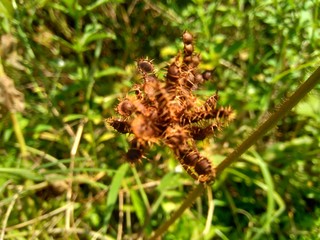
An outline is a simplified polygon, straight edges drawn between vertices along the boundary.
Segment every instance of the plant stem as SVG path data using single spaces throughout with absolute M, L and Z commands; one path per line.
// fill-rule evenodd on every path
M 18 141 L 21 155 L 22 158 L 26 158 L 28 154 L 26 145 L 24 137 L 18 120 L 17 117 L 17 113 L 16 111 L 12 111 L 11 110 L 10 115 L 13 125 L 14 130 L 17 140 Z
M 271 128 L 275 126 L 280 119 L 284 117 L 286 113 L 290 111 L 302 98 L 316 86 L 320 79 L 320 66 L 296 91 L 279 106 L 275 108 L 275 110 L 264 123 L 263 123 L 246 139 L 230 154 L 222 161 L 220 165 L 218 165 L 216 170 L 218 176 L 222 171 L 233 163 L 261 137 L 268 132 Z
M 313 89 L 320 80 L 320 66 L 297 90 L 278 107 L 276 107 L 274 112 L 269 116 L 267 120 L 263 123 L 246 139 L 230 154 L 224 159 L 220 165 L 218 165 L 216 170 L 217 176 L 221 174 L 222 171 L 233 163 L 261 137 L 268 132 L 271 128 L 275 126 L 278 121 L 285 116 L 285 114 L 289 111 L 309 92 Z M 191 206 L 195 199 L 201 195 L 204 189 L 204 185 L 200 184 L 189 194 L 180 207 L 172 216 L 172 217 L 157 229 L 154 233 L 150 240 L 154 240 L 158 238 L 165 233 L 168 228 L 173 224 L 176 219 L 180 217 L 185 210 Z
M 201 195 L 204 189 L 204 185 L 203 184 L 199 184 L 198 186 L 191 191 L 185 200 L 176 212 L 173 213 L 173 214 L 168 221 L 167 221 L 156 230 L 150 240 L 154 240 L 158 239 L 161 235 L 165 233 L 168 228 L 174 223 L 176 219 L 180 217 L 185 210 L 191 206 L 197 197 Z

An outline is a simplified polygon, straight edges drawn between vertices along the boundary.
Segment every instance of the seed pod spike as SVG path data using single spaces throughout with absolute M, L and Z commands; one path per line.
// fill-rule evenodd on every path
M 137 67 L 139 71 L 142 75 L 153 74 L 154 74 L 154 66 L 152 62 L 152 60 L 150 60 L 147 58 L 141 58 L 137 60 Z

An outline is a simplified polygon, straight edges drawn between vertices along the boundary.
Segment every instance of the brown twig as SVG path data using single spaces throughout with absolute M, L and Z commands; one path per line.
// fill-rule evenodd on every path
M 320 67 L 296 90 L 296 91 L 279 106 L 275 108 L 275 111 L 270 115 L 268 119 L 264 122 L 246 139 L 230 154 L 225 158 L 217 168 L 217 175 L 219 175 L 222 171 L 233 163 L 261 137 L 266 134 L 269 130 L 275 126 L 279 120 L 285 116 L 287 112 L 288 112 L 305 96 L 313 89 L 320 80 Z

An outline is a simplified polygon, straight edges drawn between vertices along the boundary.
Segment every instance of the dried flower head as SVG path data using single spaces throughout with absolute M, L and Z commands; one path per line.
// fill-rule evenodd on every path
M 199 101 L 193 92 L 200 84 L 212 78 L 212 70 L 207 70 L 201 73 L 197 69 L 201 60 L 200 55 L 194 52 L 194 40 L 192 34 L 186 31 L 183 34 L 182 38 L 184 45 L 183 59 L 181 59 L 179 54 L 172 63 L 168 65 L 164 81 L 160 81 L 156 75 L 152 61 L 147 58 L 142 58 L 137 61 L 137 68 L 142 77 L 143 82 L 134 86 L 135 94 L 134 96 L 127 97 L 120 101 L 116 109 L 121 118 L 108 118 L 107 120 L 111 126 L 121 133 L 130 133 L 134 135 L 133 139 L 130 143 L 130 148 L 126 155 L 126 159 L 131 163 L 139 162 L 152 143 L 157 143 L 161 142 L 168 146 L 172 150 L 183 167 L 190 176 L 202 183 L 209 183 L 214 181 L 216 173 L 215 168 L 209 160 L 200 154 L 196 146 L 195 141 L 204 139 L 220 129 L 233 119 L 234 114 L 230 107 L 217 107 L 218 97 L 217 93 L 210 97 L 202 104 L 198 104 Z

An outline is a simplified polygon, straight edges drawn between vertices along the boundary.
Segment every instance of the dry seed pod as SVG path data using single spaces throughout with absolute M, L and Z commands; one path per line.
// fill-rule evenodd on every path
M 197 55 L 193 55 L 192 58 L 192 65 L 193 67 L 197 67 L 199 65 L 200 61 L 201 61 L 200 56 L 198 53 Z
M 192 55 L 192 54 L 194 50 L 194 48 L 192 44 L 188 44 L 184 45 L 184 52 L 186 56 L 188 56 Z
M 200 175 L 211 175 L 212 173 L 212 168 L 211 164 L 209 160 L 203 157 L 199 156 L 199 158 L 196 163 L 195 167 L 195 171 L 198 175 L 202 176 Z
M 215 178 L 215 170 L 212 166 L 210 161 L 206 158 L 201 156 L 198 151 L 194 150 L 187 150 L 186 153 L 182 150 L 181 151 L 178 155 L 178 159 L 179 159 L 182 165 L 189 174 L 191 176 L 195 179 L 202 183 L 211 183 Z
M 192 56 L 188 55 L 189 56 L 184 56 L 183 61 L 187 66 L 192 62 Z
M 177 125 L 167 128 L 164 134 L 164 141 L 169 147 L 173 149 L 177 147 L 175 146 L 179 146 L 186 145 L 186 142 L 189 138 L 189 132 L 184 128 L 178 125 Z
M 193 40 L 193 38 L 192 34 L 186 31 L 183 33 L 182 39 L 183 37 L 183 43 L 186 44 L 192 44 Z
M 176 63 L 172 63 L 168 68 L 166 77 L 168 81 L 176 82 L 180 75 L 180 70 L 178 66 L 177 67 Z
M 213 70 L 207 70 L 203 72 L 202 75 L 203 79 L 206 80 L 210 80 L 211 79 L 213 74 Z
M 143 141 L 140 140 L 140 141 L 136 138 L 134 138 L 130 143 L 130 148 L 127 153 L 126 156 L 127 161 L 132 164 L 134 164 L 140 161 L 143 156 L 144 153 L 147 147 L 147 143 Z
M 203 78 L 202 74 L 197 73 L 195 76 L 195 83 L 198 84 L 202 84 L 203 82 Z
M 126 120 L 119 119 L 115 119 L 111 118 L 109 119 L 107 119 L 107 121 L 110 125 L 111 126 L 120 133 L 132 133 L 131 128 L 130 122 L 129 124 Z
M 199 154 L 195 151 L 194 151 L 188 147 L 187 150 L 183 149 L 179 149 L 179 156 L 183 164 L 188 165 L 186 166 L 191 167 L 193 168 L 195 166 L 197 161 L 199 157 Z
M 142 115 L 138 115 L 140 116 L 135 117 L 131 124 L 132 131 L 135 135 L 138 138 L 147 141 L 151 141 L 158 137 L 157 129 L 153 125 L 151 121 L 144 116 Z
M 194 83 L 195 78 L 193 74 L 189 73 L 189 75 L 188 73 L 184 79 L 183 78 L 184 86 L 185 88 L 189 89 L 193 89 L 195 86 L 195 81 Z
M 143 89 L 145 94 L 148 99 L 148 100 L 152 101 L 152 102 L 156 100 L 156 96 L 158 91 L 159 91 L 159 83 L 156 77 L 154 76 L 146 76 L 145 79 L 145 83 L 143 85 Z
M 192 126 L 190 130 L 190 134 L 194 140 L 203 140 L 208 137 L 208 136 L 213 135 L 216 130 L 219 130 L 219 126 L 215 123 L 213 123 L 206 126 L 204 127 Z
M 128 117 L 129 116 L 134 112 L 135 108 L 133 103 L 128 99 L 124 99 L 122 102 L 121 101 L 117 107 L 117 111 L 120 115 Z
M 138 69 L 141 73 L 142 74 L 150 74 L 154 72 L 154 67 L 152 63 L 153 62 L 147 59 L 140 59 L 137 61 L 137 65 Z

